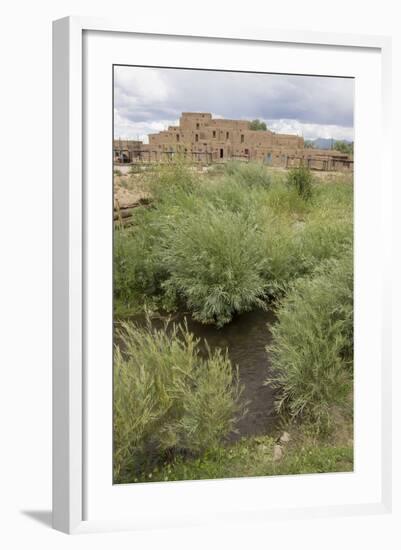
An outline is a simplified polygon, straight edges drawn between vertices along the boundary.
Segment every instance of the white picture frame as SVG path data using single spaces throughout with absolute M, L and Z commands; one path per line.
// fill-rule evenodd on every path
M 108 515 L 107 510 L 100 507 L 96 517 L 87 517 L 88 499 L 103 499 L 101 494 L 92 495 L 93 480 L 111 485 L 111 473 L 105 481 L 104 470 L 95 471 L 85 457 L 90 446 L 93 426 L 87 400 L 93 404 L 93 378 L 88 377 L 88 354 L 90 307 L 87 302 L 88 287 L 93 292 L 86 273 L 90 260 L 92 225 L 97 223 L 90 206 L 97 199 L 84 187 L 88 172 L 85 155 L 93 156 L 93 151 L 84 149 L 87 118 L 88 104 L 84 86 L 90 77 L 85 73 L 84 60 L 89 63 L 96 46 L 104 59 L 101 41 L 107 36 L 109 50 L 113 41 L 135 37 L 150 41 L 173 39 L 189 45 L 195 43 L 212 46 L 236 44 L 249 46 L 280 45 L 312 51 L 317 48 L 331 48 L 341 50 L 344 56 L 361 51 L 374 52 L 380 81 L 380 97 L 376 94 L 377 121 L 381 153 L 376 168 L 380 183 L 380 230 L 373 249 L 381 251 L 384 267 L 388 266 L 389 258 L 391 194 L 391 171 L 389 154 L 391 41 L 385 37 L 360 36 L 266 30 L 206 29 L 160 28 L 149 29 L 122 21 L 104 21 L 91 18 L 69 17 L 54 22 L 53 41 L 53 367 L 53 524 L 56 529 L 69 533 L 121 529 L 137 529 L 145 526 L 188 525 L 210 521 L 202 506 L 186 516 L 176 503 L 196 492 L 201 502 L 208 494 L 223 495 L 233 501 L 234 490 L 245 496 L 256 490 L 256 480 L 237 480 L 175 483 L 173 498 L 169 483 L 127 487 L 123 490 L 144 503 L 142 515 Z M 370 498 L 369 492 L 359 501 L 350 490 L 350 498 L 328 500 L 320 506 L 300 499 L 291 507 L 282 504 L 276 508 L 255 505 L 252 510 L 233 502 L 231 512 L 236 511 L 235 518 L 261 521 L 277 517 L 312 517 L 316 515 L 345 515 L 389 512 L 391 507 L 391 381 L 389 286 L 384 269 L 373 281 L 383 293 L 376 299 L 380 320 L 377 352 L 369 359 L 378 378 L 368 391 L 377 393 L 377 411 L 381 420 L 372 432 L 379 452 L 374 467 L 377 474 L 377 486 L 372 493 L 380 496 Z M 145 504 L 149 495 L 172 502 L 169 512 L 164 518 Z M 356 149 L 356 175 L 369 177 L 361 160 L 358 167 L 358 149 Z M 102 39 L 89 48 L 84 38 L 86 32 Z M 371 203 L 357 211 L 363 223 Z M 99 132 L 98 151 L 105 145 L 104 132 Z M 100 212 L 108 200 L 104 193 L 98 205 Z M 112 155 L 102 161 L 111 164 L 107 175 L 111 179 Z M 299 72 L 305 74 L 306 62 L 299 61 Z M 139 54 L 131 64 L 146 64 Z M 298 479 L 286 479 L 287 492 L 289 484 L 298 485 Z M 156 47 L 152 55 L 156 59 L 159 51 Z M 222 513 L 217 519 L 224 521 L 226 517 Z M 314 484 L 313 476 L 309 476 L 309 484 Z M 124 499 L 121 491 L 116 499 Z M 105 384 L 99 391 L 107 391 Z

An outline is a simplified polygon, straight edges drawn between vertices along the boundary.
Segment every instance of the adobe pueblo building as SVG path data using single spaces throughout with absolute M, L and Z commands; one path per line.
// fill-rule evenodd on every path
M 210 113 L 187 113 L 182 113 L 178 126 L 169 126 L 167 130 L 154 134 L 149 134 L 149 145 L 139 141 L 129 141 L 114 140 L 114 159 L 115 163 L 162 162 L 171 160 L 178 154 L 194 162 L 206 164 L 224 162 L 228 160 L 259 161 L 271 166 L 289 168 L 294 166 L 305 165 L 312 169 L 323 170 L 353 170 L 353 161 L 348 155 L 337 151 L 306 148 L 303 138 L 295 135 L 277 134 L 268 130 L 252 130 L 250 121 L 243 120 L 213 119 Z

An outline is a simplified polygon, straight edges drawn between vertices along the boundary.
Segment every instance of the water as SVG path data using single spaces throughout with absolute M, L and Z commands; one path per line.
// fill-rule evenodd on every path
M 199 338 L 204 349 L 204 339 L 212 350 L 216 348 L 227 349 L 229 357 L 233 365 L 238 365 L 240 381 L 244 388 L 242 398 L 249 402 L 247 415 L 240 420 L 237 426 L 238 433 L 231 436 L 229 440 L 234 440 L 244 437 L 268 434 L 274 430 L 277 420 L 274 410 L 274 392 L 269 386 L 265 386 L 264 382 L 270 373 L 270 360 L 265 348 L 271 341 L 269 326 L 275 321 L 273 313 L 268 311 L 257 310 L 239 315 L 230 323 L 219 329 L 214 325 L 204 325 L 193 320 L 189 315 L 177 314 L 170 318 L 175 322 L 182 322 L 186 317 L 189 330 Z M 155 327 L 159 328 L 163 326 L 163 319 L 157 318 L 152 321 Z M 139 324 L 144 323 L 144 318 L 140 315 L 131 319 Z

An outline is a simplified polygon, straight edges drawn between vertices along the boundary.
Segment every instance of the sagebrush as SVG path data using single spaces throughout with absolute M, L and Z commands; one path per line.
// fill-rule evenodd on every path
M 287 185 L 294 188 L 302 199 L 309 200 L 312 196 L 312 190 L 313 178 L 312 173 L 309 168 L 302 165 L 300 166 L 289 170 L 287 177 Z
M 223 173 L 216 177 L 200 176 L 183 161 L 160 167 L 146 175 L 154 199 L 151 207 L 137 208 L 132 228 L 116 230 L 114 268 L 116 308 L 118 312 L 138 312 L 146 306 L 169 311 L 184 309 L 202 322 L 215 323 L 219 326 L 231 321 L 234 315 L 258 307 L 264 307 L 284 294 L 291 281 L 310 273 L 324 260 L 342 255 L 344 249 L 352 243 L 352 203 L 347 185 L 335 184 L 316 188 L 313 201 L 305 201 L 293 187 L 288 187 L 281 177 L 275 179 L 267 167 L 259 164 L 228 163 Z
M 161 329 L 154 328 L 148 318 L 147 326 L 140 327 L 131 322 L 124 322 L 116 333 L 118 343 L 115 348 L 114 363 L 114 477 L 116 482 L 127 482 L 167 452 L 186 451 L 197 453 L 216 446 L 235 428 L 237 419 L 245 412 L 245 404 L 241 402 L 242 389 L 238 380 L 238 374 L 225 353 L 221 350 L 207 351 L 206 357 L 200 353 L 199 340 L 194 337 L 185 324 L 167 324 Z
M 353 276 L 352 255 L 348 251 L 342 259 L 329 260 L 319 267 L 313 276 L 297 280 L 281 303 L 277 310 L 277 323 L 271 327 L 273 342 L 268 348 L 273 375 L 266 381 L 277 389 L 277 409 L 279 413 L 289 414 L 291 418 L 309 422 L 315 426 L 316 430 L 326 430 L 330 428 L 330 421 L 334 406 L 346 408 L 351 402 L 353 378 Z

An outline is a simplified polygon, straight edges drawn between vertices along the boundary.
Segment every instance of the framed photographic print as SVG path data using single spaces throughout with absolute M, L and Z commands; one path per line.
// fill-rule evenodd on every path
M 390 208 L 388 142 L 389 39 L 384 38 L 267 31 L 160 30 L 83 18 L 68 18 L 54 22 L 54 132 L 53 271 L 54 279 L 53 364 L 54 386 L 54 527 L 67 532 L 193 524 L 219 520 L 261 521 L 274 517 L 310 517 L 316 514 L 343 515 L 386 512 L 390 507 L 390 429 L 391 421 L 388 289 L 384 269 L 388 261 L 388 212 Z

